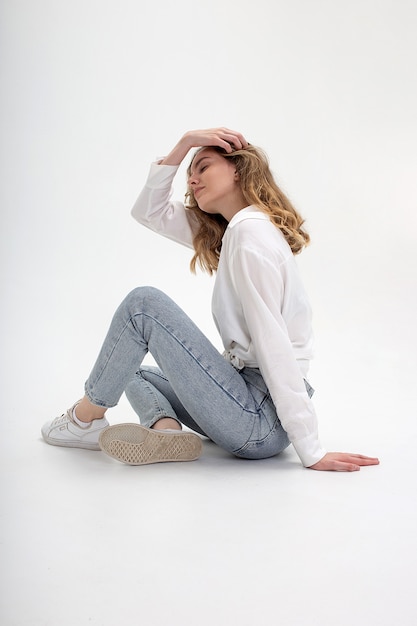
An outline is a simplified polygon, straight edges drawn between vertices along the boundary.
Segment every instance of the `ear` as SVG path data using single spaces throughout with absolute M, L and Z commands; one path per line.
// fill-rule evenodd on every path
M 234 180 L 236 181 L 240 180 L 240 177 L 237 171 L 235 170 L 234 176 Z

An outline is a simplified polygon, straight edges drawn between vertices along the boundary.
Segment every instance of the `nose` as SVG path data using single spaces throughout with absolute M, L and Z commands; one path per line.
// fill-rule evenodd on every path
M 195 186 L 196 185 L 198 181 L 198 176 L 197 178 L 196 174 L 191 174 L 188 180 L 188 184 L 191 186 Z

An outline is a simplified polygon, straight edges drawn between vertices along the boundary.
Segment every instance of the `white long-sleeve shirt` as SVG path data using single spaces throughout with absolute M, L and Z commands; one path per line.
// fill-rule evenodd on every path
M 319 461 L 326 453 L 319 443 L 317 421 L 313 405 L 306 391 L 304 382 L 312 353 L 311 309 L 292 252 L 281 231 L 273 225 L 268 216 L 253 205 L 238 212 L 230 221 L 223 236 L 221 253 L 212 298 L 212 314 L 224 346 L 226 358 L 239 369 L 243 367 L 258 367 L 267 385 L 281 422 L 304 465 L 309 466 Z M 193 214 L 186 210 L 183 203 L 171 201 L 172 182 L 178 167 L 153 163 L 147 181 L 132 210 L 132 214 L 135 219 L 152 230 L 193 249 L 193 230 L 196 226 Z

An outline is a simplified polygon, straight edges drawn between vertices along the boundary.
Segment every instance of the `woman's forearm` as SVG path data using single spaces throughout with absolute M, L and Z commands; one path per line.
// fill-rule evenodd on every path
M 193 147 L 192 142 L 189 137 L 186 136 L 190 133 L 186 133 L 179 141 L 166 157 L 158 164 L 163 165 L 180 165 L 183 160 L 186 156 L 191 148 Z

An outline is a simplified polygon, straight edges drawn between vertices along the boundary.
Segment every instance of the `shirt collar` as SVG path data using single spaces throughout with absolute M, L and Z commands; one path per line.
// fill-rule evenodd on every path
M 233 216 L 228 225 L 228 228 L 233 228 L 237 224 L 242 221 L 246 219 L 254 219 L 269 220 L 269 217 L 262 211 L 257 207 L 251 205 L 244 208 L 239 211 Z

